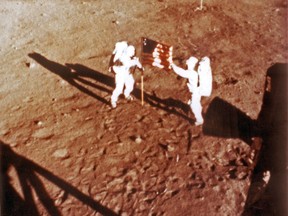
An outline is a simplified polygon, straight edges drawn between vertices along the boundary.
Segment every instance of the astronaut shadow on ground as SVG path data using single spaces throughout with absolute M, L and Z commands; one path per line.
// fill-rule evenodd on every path
M 83 72 L 83 70 L 72 71 L 69 67 L 50 60 L 38 53 L 33 53 L 28 54 L 28 56 L 33 59 L 45 68 L 64 79 L 65 80 L 70 84 L 78 89 L 84 93 L 96 99 L 105 104 L 109 105 L 109 101 L 86 88 L 85 85 L 87 85 L 105 92 L 111 92 L 111 90 L 93 83 L 85 79 L 83 79 L 83 77 L 94 78 L 94 80 L 96 76 L 102 73 L 97 72 L 96 74 L 95 71 L 91 72 L 91 70 L 85 70 L 85 72 Z M 111 81 L 107 80 L 109 81 L 103 80 L 102 76 L 99 77 L 102 82 L 106 82 L 110 83 Z M 103 78 L 107 79 L 107 76 Z
M 247 144 L 252 145 L 252 137 L 257 133 L 256 126 L 256 122 L 253 120 L 243 112 L 237 108 L 226 101 L 216 96 L 211 102 L 204 117 L 203 134 L 219 137 L 230 138 L 239 138 L 246 142 Z
M 160 98 L 158 98 L 154 91 L 152 94 L 144 93 L 144 101 L 148 103 L 150 105 L 156 107 L 165 111 L 172 114 L 177 115 L 188 121 L 191 124 L 195 122 L 195 120 L 190 118 L 189 118 L 188 114 L 190 110 L 190 107 L 186 104 L 179 100 L 174 99 L 170 97 L 162 99 Z M 139 89 L 135 89 L 134 92 L 134 96 L 139 95 L 141 90 Z
M 103 206 L 68 183 L 47 170 L 36 164 L 30 160 L 22 156 L 17 154 L 6 144 L 0 141 L 1 167 L 1 190 L 3 194 L 1 202 L 4 208 L 2 210 L 1 215 L 13 215 L 36 216 L 40 215 L 37 209 L 35 197 L 33 195 L 33 191 L 36 193 L 49 215 L 62 215 L 55 204 L 53 199 L 49 195 L 45 188 L 44 184 L 37 175 L 40 175 L 60 188 L 64 193 L 62 198 L 63 202 L 69 195 L 73 196 L 96 211 L 104 215 L 117 215 L 115 212 Z M 10 178 L 8 175 L 8 171 L 13 167 L 17 174 L 23 195 L 23 199 L 10 183 Z

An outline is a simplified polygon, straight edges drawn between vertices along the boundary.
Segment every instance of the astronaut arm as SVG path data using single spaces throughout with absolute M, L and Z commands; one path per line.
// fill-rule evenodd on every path
M 193 93 L 194 89 L 192 85 L 193 84 L 187 83 L 187 86 L 190 92 Z
M 112 68 L 114 61 L 115 54 L 112 54 L 110 58 L 108 70 L 110 72 L 112 72 Z
M 135 61 L 135 65 L 139 68 L 142 69 L 143 67 L 141 63 L 140 62 L 138 57 L 134 57 L 133 60 Z
M 134 58 L 130 60 L 129 65 L 129 67 L 137 66 L 140 70 L 141 69 L 143 68 L 142 65 L 137 57 L 134 57 Z
M 174 72 L 178 75 L 184 78 L 189 78 L 189 73 L 185 70 L 177 66 L 173 63 L 172 62 L 171 66 Z

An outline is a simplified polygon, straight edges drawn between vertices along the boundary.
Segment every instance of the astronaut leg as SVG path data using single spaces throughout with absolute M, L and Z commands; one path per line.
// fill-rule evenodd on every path
M 190 106 L 194 115 L 195 115 L 196 120 L 195 124 L 196 126 L 201 125 L 202 125 L 204 121 L 202 115 L 202 109 L 201 100 L 201 96 L 198 92 L 194 92 L 196 93 L 193 93 L 191 102 Z
M 124 92 L 125 98 L 129 100 L 133 100 L 133 97 L 130 95 L 134 88 L 134 85 L 135 81 L 132 74 L 128 74 L 130 75 L 127 75 L 125 82 L 125 88 Z
M 112 94 L 111 99 L 111 104 L 113 108 L 116 108 L 116 104 L 119 96 L 123 91 L 124 86 L 124 82 L 123 77 L 119 76 L 122 74 L 116 74 L 115 76 L 115 80 L 116 86 Z

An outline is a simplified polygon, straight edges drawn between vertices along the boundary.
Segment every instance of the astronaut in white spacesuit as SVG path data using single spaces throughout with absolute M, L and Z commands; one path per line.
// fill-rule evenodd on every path
M 135 50 L 134 46 L 130 45 L 128 46 L 127 42 L 123 41 L 121 42 L 117 42 L 115 46 L 115 48 L 113 52 L 114 57 L 113 60 L 113 65 L 110 65 L 109 72 L 112 68 L 112 70 L 115 74 L 115 82 L 116 86 L 112 94 L 111 99 L 111 107 L 116 108 L 119 95 L 122 94 L 125 85 L 124 95 L 127 100 L 133 100 L 133 97 L 130 95 L 133 90 L 134 86 L 134 81 L 135 83 L 133 76 L 130 71 L 131 67 L 137 66 L 138 68 L 142 69 L 142 66 L 139 60 L 135 55 Z
M 201 99 L 202 95 L 207 97 L 211 95 L 212 89 L 212 73 L 210 65 L 210 59 L 207 57 L 202 58 L 199 64 L 198 69 L 198 73 L 196 72 L 195 67 L 198 61 L 198 59 L 194 57 L 190 57 L 186 62 L 188 69 L 186 70 L 181 68 L 177 66 L 173 63 L 171 63 L 171 66 L 175 73 L 184 78 L 188 79 L 188 81 L 187 85 L 190 92 L 192 93 L 191 100 L 188 102 L 194 115 L 196 119 L 195 125 L 197 126 L 201 125 L 205 122 L 204 121 L 202 114 L 202 110 Z

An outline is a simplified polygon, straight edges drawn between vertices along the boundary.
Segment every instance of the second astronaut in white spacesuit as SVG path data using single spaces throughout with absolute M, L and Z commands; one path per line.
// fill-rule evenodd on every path
M 186 70 L 181 68 L 177 66 L 173 63 L 171 63 L 171 66 L 175 73 L 184 78 L 188 79 L 188 81 L 187 85 L 189 89 L 189 90 L 192 94 L 191 99 L 189 102 L 192 111 L 195 116 L 196 120 L 195 125 L 202 125 L 204 121 L 203 119 L 202 112 L 201 98 L 202 96 L 206 96 L 207 97 L 211 95 L 212 89 L 212 73 L 210 65 L 210 59 L 207 57 L 202 58 L 199 64 L 198 70 L 198 74 L 195 69 L 195 67 L 198 61 L 198 59 L 194 57 L 190 57 L 186 62 L 188 69 Z

